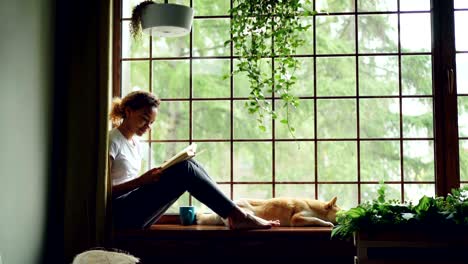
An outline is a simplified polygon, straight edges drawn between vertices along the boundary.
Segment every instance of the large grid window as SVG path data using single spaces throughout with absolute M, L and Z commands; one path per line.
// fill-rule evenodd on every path
M 192 6 L 196 11 L 191 35 L 178 38 L 161 38 L 144 35 L 140 41 L 133 40 L 129 33 L 129 19 L 132 7 L 141 1 L 133 0 L 121 0 L 116 2 L 117 25 L 114 82 L 113 96 L 123 96 L 135 89 L 149 90 L 162 99 L 160 113 L 152 130 L 143 140 L 147 146 L 147 154 L 142 171 L 154 166 L 192 142 L 197 142 L 199 149 L 208 149 L 197 158 L 230 198 L 266 198 L 284 196 L 299 196 L 325 200 L 337 195 L 341 206 L 348 208 L 375 197 L 379 182 L 383 180 L 389 186 L 388 197 L 405 201 L 414 201 L 424 195 L 434 195 L 436 191 L 434 118 L 433 109 L 434 104 L 431 41 L 431 0 L 382 0 L 378 1 L 358 0 L 315 1 L 313 9 L 326 10 L 313 17 L 304 17 L 302 22 L 313 26 L 305 33 L 306 44 L 300 47 L 296 56 L 302 63 L 301 69 L 296 72 L 298 81 L 293 89 L 295 95 L 300 96 L 300 105 L 291 116 L 297 139 L 293 139 L 283 125 L 276 121 L 267 123 L 267 133 L 259 130 L 255 119 L 244 107 L 250 89 L 245 76 L 222 78 L 234 69 L 237 62 L 233 49 L 222 44 L 230 38 L 228 9 L 232 6 L 231 0 L 184 0 L 171 2 Z M 468 116 L 468 89 L 459 88 L 460 119 Z M 457 63 L 467 71 L 468 40 L 458 46 Z M 456 14 L 457 24 L 466 24 L 468 9 L 461 0 Z M 178 205 L 192 204 L 207 209 L 186 193 L 168 212 L 174 212 Z M 462 180 L 468 181 L 468 154 L 461 150 Z M 460 125 L 460 150 L 468 145 L 468 132 Z M 459 86 L 467 86 L 466 75 L 457 74 Z M 270 97 L 276 109 L 281 111 L 279 98 Z

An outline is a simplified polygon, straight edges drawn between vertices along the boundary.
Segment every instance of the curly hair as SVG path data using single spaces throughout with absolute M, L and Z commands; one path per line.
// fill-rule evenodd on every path
M 114 98 L 112 101 L 111 111 L 110 112 L 109 117 L 113 125 L 119 125 L 122 120 L 126 118 L 125 113 L 125 109 L 128 107 L 133 110 L 136 110 L 148 107 L 154 107 L 158 108 L 160 104 L 160 100 L 156 96 L 151 93 L 144 91 L 135 91 L 130 93 L 123 98 Z

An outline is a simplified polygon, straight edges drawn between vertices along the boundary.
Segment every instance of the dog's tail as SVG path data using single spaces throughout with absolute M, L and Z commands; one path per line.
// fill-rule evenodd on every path
M 196 218 L 197 224 L 200 225 L 223 225 L 224 223 L 223 219 L 218 215 L 214 213 L 197 213 Z

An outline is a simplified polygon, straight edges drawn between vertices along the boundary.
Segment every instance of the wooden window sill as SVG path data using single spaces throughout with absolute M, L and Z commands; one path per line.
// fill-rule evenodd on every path
M 327 227 L 275 227 L 265 230 L 230 230 L 224 226 L 204 226 L 198 225 L 184 226 L 177 224 L 157 224 L 146 230 L 116 230 L 114 238 L 114 246 L 130 253 L 142 259 L 144 264 L 161 263 L 195 264 L 220 263 L 226 264 L 235 263 L 259 263 L 280 264 L 313 260 L 313 263 L 337 263 L 352 264 L 356 251 L 352 241 L 330 240 L 331 228 Z
M 274 237 L 287 236 L 296 236 L 313 238 L 318 239 L 330 240 L 330 237 L 332 228 L 328 227 L 274 227 L 270 229 L 240 230 L 231 230 L 224 226 L 206 225 L 193 225 L 185 226 L 177 224 L 156 224 L 145 230 L 138 230 L 134 229 L 126 230 L 117 230 L 114 235 L 119 236 L 146 237 L 156 237 L 169 235 L 172 236 L 189 236 L 193 237 L 200 236 L 244 237 L 256 236 L 261 237 L 276 236 Z

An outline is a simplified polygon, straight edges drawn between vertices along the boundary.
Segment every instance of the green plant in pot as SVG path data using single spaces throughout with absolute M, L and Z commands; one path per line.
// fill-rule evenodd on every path
M 139 39 L 142 31 L 152 36 L 169 37 L 178 37 L 190 33 L 193 20 L 194 12 L 192 8 L 183 5 L 168 3 L 168 0 L 165 0 L 164 3 L 159 3 L 149 0 L 140 3 L 133 8 L 130 23 L 130 33 L 134 39 Z
M 296 0 L 234 0 L 234 7 L 230 9 L 231 21 L 231 39 L 226 41 L 225 45 L 233 45 L 235 55 L 239 56 L 239 62 L 232 74 L 245 74 L 249 80 L 250 88 L 249 100 L 245 105 L 250 114 L 256 114 L 260 130 L 266 131 L 265 121 L 267 117 L 278 118 L 278 107 L 273 107 L 270 98 L 274 96 L 280 98 L 281 106 L 285 108 L 285 116 L 281 117 L 281 123 L 287 125 L 289 131 L 293 137 L 295 130 L 290 121 L 291 110 L 299 105 L 299 100 L 293 93 L 292 88 L 296 82 L 295 71 L 301 66 L 297 58 L 293 57 L 296 53 L 297 48 L 304 44 L 303 33 L 311 26 L 301 24 L 301 17 L 309 16 L 316 14 L 306 10 L 305 5 L 310 3 Z M 273 60 L 264 60 L 270 58 Z
M 423 196 L 416 205 L 409 203 L 401 203 L 396 200 L 386 200 L 385 195 L 385 185 L 382 184 L 378 191 L 379 195 L 378 198 L 370 202 L 366 202 L 354 208 L 342 211 L 337 214 L 337 224 L 332 231 L 332 238 L 348 239 L 352 237 L 354 233 L 362 231 L 368 231 L 409 230 L 437 230 L 441 229 L 454 230 L 468 230 L 468 187 L 457 189 L 453 189 L 452 192 L 445 197 L 431 197 Z

